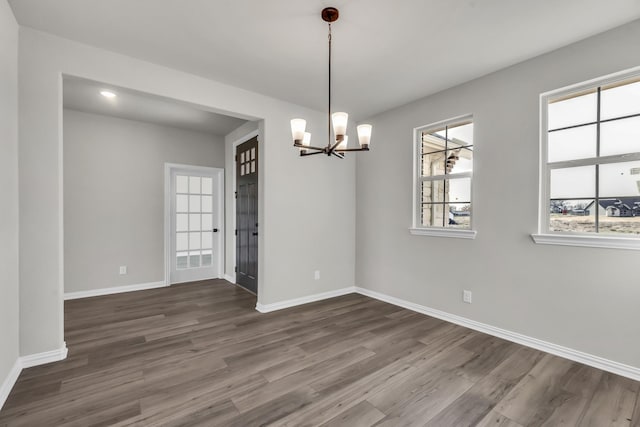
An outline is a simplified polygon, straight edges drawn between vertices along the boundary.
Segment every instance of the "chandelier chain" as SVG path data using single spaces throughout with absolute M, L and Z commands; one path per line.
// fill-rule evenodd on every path
M 331 97 L 332 93 L 331 70 L 332 46 L 332 41 L 331 24 L 329 21 L 328 26 L 328 145 L 330 146 L 332 145 L 331 140 Z

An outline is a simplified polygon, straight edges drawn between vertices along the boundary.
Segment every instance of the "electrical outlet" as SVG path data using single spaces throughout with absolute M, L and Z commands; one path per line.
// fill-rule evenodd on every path
M 314 273 L 314 279 L 316 280 L 320 280 L 320 271 L 318 270 L 317 269 Z
M 468 290 L 463 290 L 463 302 L 470 304 L 472 303 L 472 292 Z
M 126 265 L 124 266 L 120 266 L 119 269 L 119 274 L 122 275 L 126 275 L 127 273 L 127 267 Z

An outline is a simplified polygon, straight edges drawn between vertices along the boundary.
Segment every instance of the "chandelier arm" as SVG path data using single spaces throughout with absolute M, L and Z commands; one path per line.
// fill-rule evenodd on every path
M 303 145 L 298 143 L 294 143 L 294 147 L 295 147 L 303 149 L 317 150 L 322 151 L 326 150 L 326 147 L 319 147 L 307 145 Z
M 304 154 L 301 150 L 300 155 L 301 156 L 308 156 L 320 154 L 324 154 L 324 151 L 315 151 L 310 153 L 308 152 L 304 152 Z
M 335 152 L 341 153 L 345 152 L 360 151 L 369 151 L 371 150 L 367 147 L 368 148 L 354 148 L 340 149 L 336 149 Z
M 333 152 L 329 153 L 341 159 L 344 159 L 344 155 L 335 151 L 331 151 Z
M 329 151 L 332 152 L 336 151 L 338 146 L 344 139 L 344 137 L 340 139 L 337 139 L 334 145 L 330 146 Z

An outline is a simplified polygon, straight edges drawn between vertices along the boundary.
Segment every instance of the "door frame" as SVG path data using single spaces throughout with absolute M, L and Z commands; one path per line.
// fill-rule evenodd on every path
M 260 153 L 260 136 L 259 128 L 244 135 L 232 143 L 232 150 L 231 157 L 232 161 L 231 174 L 232 185 L 231 190 L 235 195 L 237 181 L 236 180 L 237 167 L 235 157 L 237 147 L 255 137 L 258 137 L 258 154 L 259 158 L 258 163 L 259 171 L 261 170 L 260 165 L 261 154 Z M 237 237 L 235 233 L 237 226 L 237 216 L 235 198 L 231 204 L 232 214 L 231 213 L 232 235 L 232 247 L 228 255 L 232 260 L 233 266 L 236 266 L 236 253 Z M 225 275 L 225 279 L 236 285 L 236 275 L 235 270 Z M 260 191 L 260 172 L 258 175 L 258 191 Z M 258 254 L 260 251 L 260 246 L 258 243 Z
M 225 201 L 224 168 L 208 167 L 182 164 L 172 163 L 164 163 L 164 254 L 165 286 L 171 286 L 170 278 L 172 257 L 171 250 L 171 173 L 172 169 L 179 169 L 187 171 L 201 172 L 210 173 L 218 178 L 217 199 L 218 206 L 220 207 L 219 218 L 219 224 L 220 235 L 218 243 L 217 252 L 219 271 L 217 278 L 223 278 L 225 267 L 225 223 L 224 219 L 225 213 Z

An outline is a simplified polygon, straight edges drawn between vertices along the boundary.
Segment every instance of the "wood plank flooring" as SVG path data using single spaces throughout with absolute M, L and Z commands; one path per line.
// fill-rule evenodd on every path
M 70 356 L 63 361 L 24 370 L 0 414 L 0 426 L 336 426 L 603 426 L 640 426 L 640 383 L 355 294 L 268 314 L 256 313 L 254 296 L 224 281 L 214 280 L 139 292 L 65 302 L 65 336 Z

